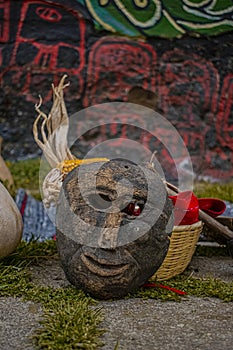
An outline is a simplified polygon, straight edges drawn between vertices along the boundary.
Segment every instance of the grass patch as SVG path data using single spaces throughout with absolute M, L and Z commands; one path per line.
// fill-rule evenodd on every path
M 41 243 L 33 241 L 29 243 L 22 242 L 15 252 L 0 262 L 0 297 L 5 297 L 9 296 L 18 297 L 38 303 L 42 304 L 44 313 L 40 328 L 35 332 L 34 339 L 35 345 L 40 349 L 88 349 L 92 350 L 96 349 L 101 345 L 100 338 L 104 331 L 98 327 L 103 317 L 99 308 L 90 308 L 90 305 L 96 304 L 96 301 L 83 292 L 72 287 L 60 288 L 56 289 L 49 287 L 41 287 L 33 284 L 31 280 L 29 267 L 40 262 L 44 259 L 52 259 L 56 254 L 56 245 L 54 241 L 49 241 Z
M 94 350 L 101 346 L 100 338 L 104 331 L 100 327 L 100 323 L 102 319 L 101 311 L 98 305 L 94 308 L 90 308 L 91 305 L 96 305 L 97 301 L 87 295 L 83 292 L 71 286 L 60 288 L 43 287 L 35 285 L 32 281 L 30 275 L 30 266 L 43 262 L 44 259 L 53 259 L 57 254 L 55 242 L 51 240 L 41 243 L 34 241 L 28 243 L 22 242 L 14 253 L 0 261 L 0 296 L 5 297 L 10 296 L 19 297 L 39 303 L 43 306 L 43 318 L 41 322 L 41 326 L 34 335 L 35 346 L 39 349 L 62 349 L 66 350 L 77 349 L 83 349 Z M 199 279 L 183 274 L 165 282 L 166 285 L 186 292 L 188 296 L 205 297 L 215 297 L 227 302 L 233 302 L 233 283 L 226 283 L 216 279 Z M 127 298 L 133 298 L 156 299 L 166 301 L 181 301 L 182 297 L 172 291 L 160 288 L 146 289 L 140 288 L 134 293 L 127 296 Z
M 39 177 L 40 159 L 28 159 L 30 160 L 26 160 L 17 162 L 11 162 L 7 161 L 6 163 L 10 170 L 13 177 L 15 183 L 15 187 L 18 188 L 22 187 L 25 188 L 33 189 L 37 190 L 39 187 Z
M 207 278 L 196 278 L 188 277 L 185 273 L 169 280 L 161 283 L 174 288 L 186 292 L 188 296 L 205 297 L 213 297 L 218 298 L 226 302 L 233 302 L 233 282 L 227 283 L 217 279 Z M 181 301 L 182 297 L 174 292 L 169 290 L 163 289 L 158 287 L 158 288 L 141 289 L 131 296 L 136 297 L 144 298 L 149 299 L 147 298 L 157 299 L 165 301 Z
M 37 199 L 41 199 L 41 197 L 39 189 L 39 175 L 40 163 L 40 159 L 28 159 L 30 160 L 26 160 L 17 162 L 11 162 L 7 161 L 6 163 L 9 169 L 10 170 L 14 180 L 14 186 L 10 191 L 11 195 L 14 197 L 16 193 L 16 192 L 19 188 L 23 188 L 29 190 L 32 195 Z
M 2 262 L 0 264 L 0 297 L 13 296 L 21 297 L 25 295 L 25 291 L 27 291 L 29 282 L 29 275 L 28 271 L 24 268 L 22 267 L 6 265 Z
M 222 281 L 218 279 L 208 278 L 194 278 L 188 277 L 184 275 L 176 276 L 169 284 L 170 286 L 178 289 L 182 289 L 184 291 L 189 295 L 200 297 L 211 297 L 218 298 L 226 302 L 233 302 L 233 282 L 227 283 Z
M 72 287 L 54 289 L 49 287 L 39 287 L 32 283 L 29 267 L 46 259 L 52 259 L 57 255 L 56 244 L 53 240 L 41 243 L 34 241 L 28 243 L 22 242 L 14 253 L 0 261 L 0 296 L 5 297 L 9 296 L 22 297 L 26 300 L 30 300 L 43 306 L 44 316 L 41 325 L 34 337 L 36 346 L 40 349 L 91 349 L 96 349 L 101 345 L 100 338 L 104 331 L 99 328 L 102 317 L 99 308 L 90 308 L 96 301 L 82 292 Z M 233 302 L 233 283 L 226 283 L 216 279 L 200 279 L 189 277 L 184 274 L 165 282 L 165 284 L 171 287 L 185 291 L 189 295 L 200 297 L 216 297 L 226 302 Z M 40 199 L 39 182 L 40 159 L 33 159 L 14 163 L 7 162 L 15 182 L 15 186 L 12 192 L 13 197 L 20 187 L 28 190 L 35 198 Z M 233 183 L 224 184 L 197 183 L 194 187 L 195 194 L 199 197 L 214 197 L 229 201 L 233 200 Z M 171 291 L 159 288 L 147 289 L 140 289 L 126 298 L 149 298 L 167 301 L 180 301 L 182 297 Z M 209 256 L 218 255 L 227 255 L 225 247 L 220 251 L 218 247 L 213 253 L 213 248 L 201 247 L 197 246 L 196 254 Z
M 5 265 L 11 265 L 21 267 L 30 266 L 28 265 L 37 264 L 42 259 L 51 259 L 52 257 L 57 256 L 57 251 L 56 242 L 52 240 L 48 240 L 42 243 L 35 240 L 31 240 L 30 242 L 21 241 L 20 245 L 17 248 L 12 254 L 2 260 Z
M 96 348 L 101 345 L 99 338 L 103 333 L 102 329 L 98 328 L 99 324 L 102 319 L 100 309 L 93 310 L 89 307 L 92 303 L 91 298 L 86 297 L 83 293 L 75 291 L 71 288 L 66 288 L 66 290 L 56 291 L 56 295 L 52 294 L 56 301 L 55 303 L 52 297 L 52 304 L 46 305 L 43 321 L 41 322 L 42 328 L 37 331 L 38 333 L 35 337 L 36 344 L 41 349 L 86 349 L 91 350 Z M 69 293 L 69 289 L 73 293 Z M 74 294 L 74 298 L 72 298 L 72 294 Z
M 194 192 L 197 197 L 202 198 L 206 197 L 207 198 L 217 198 L 231 202 L 233 202 L 233 182 L 217 184 L 215 182 L 214 184 L 206 182 L 200 182 L 194 184 Z
M 15 185 L 15 190 L 21 187 L 30 191 L 36 198 L 40 198 L 39 185 L 39 179 L 40 159 L 29 159 L 24 161 L 12 162 L 7 161 L 6 163 L 10 170 L 14 179 Z M 206 197 L 223 199 L 232 202 L 233 200 L 233 182 L 223 183 L 198 182 L 194 184 L 194 191 L 197 196 L 201 198 Z

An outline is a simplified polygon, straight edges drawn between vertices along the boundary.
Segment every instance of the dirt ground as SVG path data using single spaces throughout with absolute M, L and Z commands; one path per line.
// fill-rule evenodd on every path
M 218 299 L 212 298 L 198 298 L 190 296 L 183 298 L 181 302 L 166 302 L 158 300 L 152 300 L 134 299 L 99 302 L 98 307 L 101 306 L 104 316 L 102 326 L 106 331 L 102 339 L 104 343 L 103 350 L 113 350 L 118 343 L 118 350 L 163 349 L 185 350 L 189 349 L 216 350 L 231 350 L 233 342 L 233 303 L 225 303 Z M 42 316 L 41 307 L 31 302 L 25 302 L 20 299 L 11 297 L 7 298 L 0 298 L 0 350 L 34 350 L 33 344 L 30 338 L 33 332 L 39 325 L 39 321 Z M 189 271 L 193 276 L 202 277 L 215 277 L 227 281 L 233 281 L 233 260 L 229 257 L 210 257 L 194 256 L 189 267 Z M 56 288 L 65 286 L 69 284 L 57 259 L 44 262 L 38 266 L 31 267 L 31 271 L 33 282 L 45 286 L 50 286 Z

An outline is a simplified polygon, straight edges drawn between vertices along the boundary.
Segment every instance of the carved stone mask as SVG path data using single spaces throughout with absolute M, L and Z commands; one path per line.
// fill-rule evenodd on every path
M 149 166 L 139 166 L 127 160 L 117 159 L 102 163 L 83 164 L 71 171 L 64 180 L 58 203 L 56 220 L 57 232 L 57 245 L 63 268 L 68 279 L 72 284 L 98 298 L 105 299 L 124 296 L 139 287 L 150 277 L 155 273 L 162 263 L 166 255 L 169 244 L 168 236 L 173 227 L 172 212 L 172 203 L 168 198 L 165 186 L 157 173 Z

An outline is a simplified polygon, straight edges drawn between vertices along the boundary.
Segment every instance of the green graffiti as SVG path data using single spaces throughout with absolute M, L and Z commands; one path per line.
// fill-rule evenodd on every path
M 98 30 L 106 30 L 115 33 L 132 36 L 158 36 L 168 38 L 177 37 L 187 33 L 199 35 L 217 35 L 233 30 L 233 0 L 137 0 L 75 0 L 87 8 Z

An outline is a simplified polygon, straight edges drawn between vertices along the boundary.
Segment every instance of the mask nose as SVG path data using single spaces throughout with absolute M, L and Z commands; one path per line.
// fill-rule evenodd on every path
M 118 243 L 118 235 L 122 218 L 122 214 L 123 213 L 120 212 L 116 213 L 110 213 L 106 214 L 104 225 L 100 232 L 100 236 L 98 240 L 98 244 L 100 248 L 105 249 L 110 249 L 112 250 L 116 248 Z

